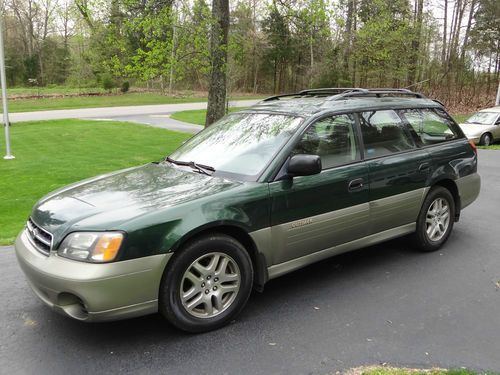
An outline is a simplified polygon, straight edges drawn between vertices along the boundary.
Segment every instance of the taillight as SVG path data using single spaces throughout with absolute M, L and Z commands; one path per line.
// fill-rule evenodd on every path
M 474 153 L 477 155 L 477 147 L 473 141 L 471 140 L 469 140 L 469 143 Z

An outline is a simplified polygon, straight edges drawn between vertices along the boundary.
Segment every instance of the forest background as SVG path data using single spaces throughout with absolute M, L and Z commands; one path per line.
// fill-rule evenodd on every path
M 466 112 L 493 104 L 500 76 L 500 2 L 496 0 L 235 0 L 230 2 L 230 21 L 227 51 L 227 90 L 229 94 L 240 93 L 264 94 L 294 92 L 305 88 L 326 87 L 406 87 L 442 101 L 453 112 Z M 174 96 L 182 92 L 205 92 L 208 87 L 210 68 L 210 30 L 214 23 L 209 0 L 5 0 L 3 10 L 7 82 L 9 87 L 56 88 L 53 92 L 64 92 L 64 88 L 77 88 L 77 95 L 91 95 L 95 88 L 117 95 L 130 91 L 154 91 Z M 26 96 L 26 91 L 18 90 L 18 97 Z

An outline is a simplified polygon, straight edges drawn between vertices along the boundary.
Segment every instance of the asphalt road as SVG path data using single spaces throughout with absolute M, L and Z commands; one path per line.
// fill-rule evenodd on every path
M 477 370 L 500 370 L 500 248 L 497 233 L 500 229 L 500 151 L 480 151 L 480 170 L 483 186 L 480 198 L 464 212 L 447 244 L 438 252 L 427 254 L 412 252 L 404 240 L 397 240 L 333 258 L 272 281 L 266 287 L 264 293 L 254 293 L 242 315 L 231 325 L 218 331 L 200 335 L 185 334 L 173 328 L 157 315 L 113 323 L 85 324 L 55 314 L 35 298 L 16 263 L 12 248 L 0 249 L 0 267 L 2 271 L 0 317 L 0 372 L 7 374 L 90 374 L 99 373 L 228 374 L 329 374 L 355 366 L 384 363 L 401 366 L 422 367 L 465 367 Z

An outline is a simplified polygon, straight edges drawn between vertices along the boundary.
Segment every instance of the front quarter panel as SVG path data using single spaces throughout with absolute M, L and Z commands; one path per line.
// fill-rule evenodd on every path
M 153 255 L 175 251 L 181 247 L 183 243 L 202 231 L 220 226 L 231 226 L 240 228 L 248 233 L 270 226 L 269 199 L 269 188 L 267 183 L 257 183 L 253 182 L 243 184 L 231 190 L 190 202 L 148 215 L 139 219 L 127 223 L 121 228 L 129 233 L 120 260 Z

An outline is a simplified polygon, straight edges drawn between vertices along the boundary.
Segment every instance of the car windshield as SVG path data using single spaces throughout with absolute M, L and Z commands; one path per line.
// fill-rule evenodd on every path
M 214 175 L 250 181 L 255 180 L 280 149 L 290 138 L 300 125 L 303 119 L 299 117 L 284 115 L 261 113 L 249 113 L 239 112 L 224 117 L 189 140 L 169 156 L 169 161 L 192 162 L 215 169 Z
M 478 112 L 465 121 L 465 122 L 470 124 L 489 125 L 493 125 L 493 124 L 495 120 L 498 115 L 498 113 L 492 112 Z

